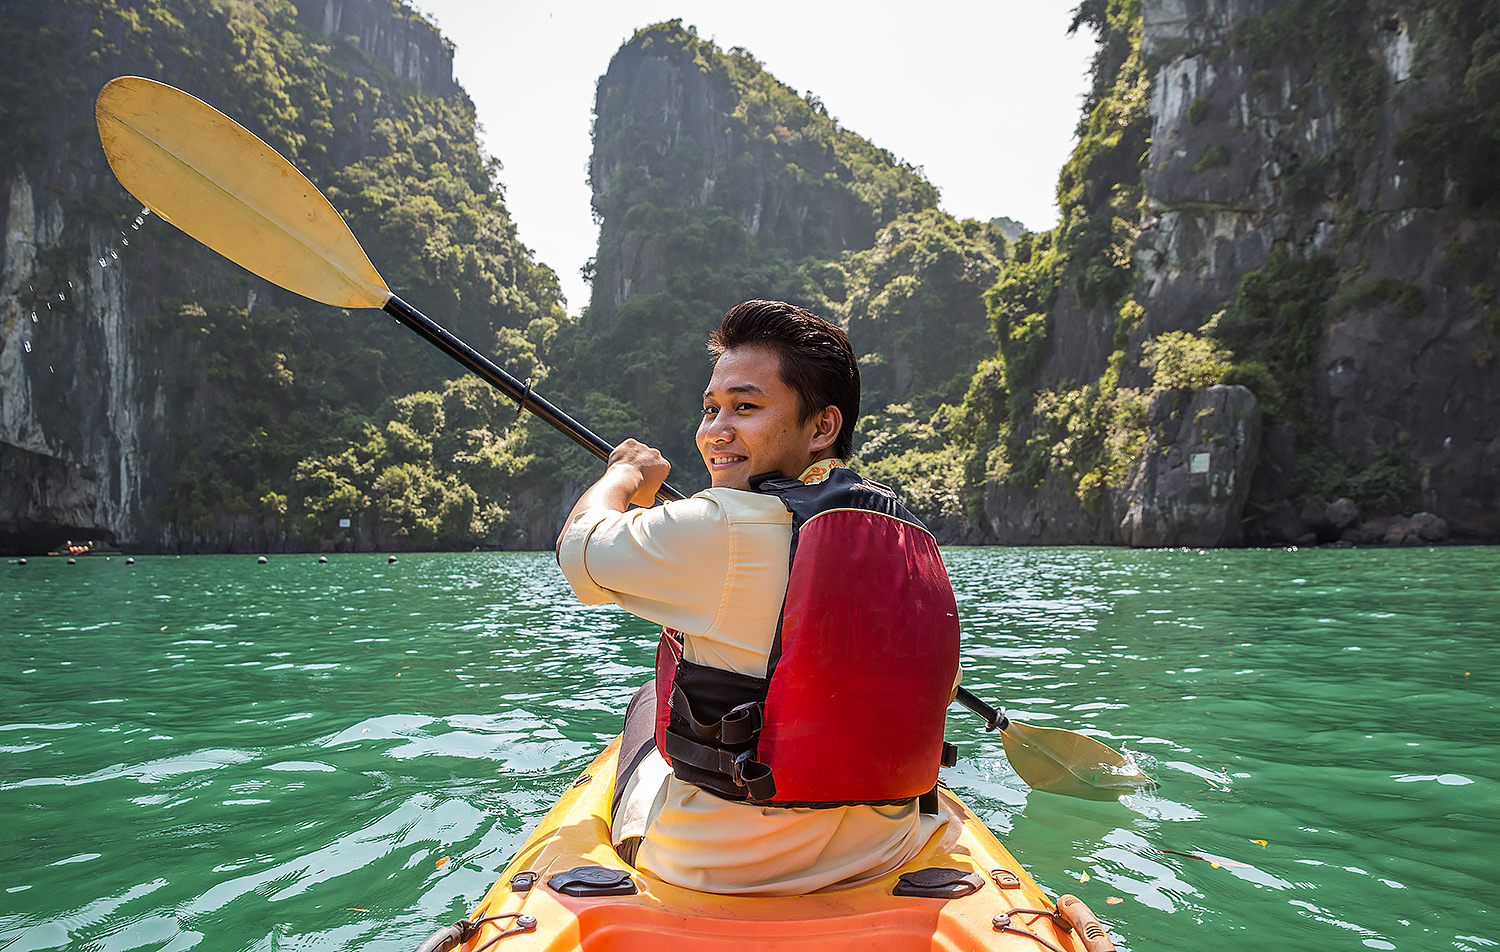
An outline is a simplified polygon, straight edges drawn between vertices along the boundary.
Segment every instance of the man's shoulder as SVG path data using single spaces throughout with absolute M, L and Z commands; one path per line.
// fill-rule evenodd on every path
M 729 524 L 791 524 L 791 514 L 780 498 L 774 495 L 730 488 L 712 488 L 699 493 L 691 498 L 709 500 L 719 511 L 719 517 Z

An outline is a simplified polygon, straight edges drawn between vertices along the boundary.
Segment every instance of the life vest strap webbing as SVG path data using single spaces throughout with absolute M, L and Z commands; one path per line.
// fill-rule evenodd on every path
M 704 740 L 716 740 L 726 745 L 738 745 L 753 741 L 758 735 L 764 723 L 764 704 L 758 700 L 737 705 L 717 721 L 705 721 L 700 719 L 693 710 L 689 699 L 679 684 L 673 683 L 671 697 L 671 709 L 680 716 L 693 733 Z
M 738 788 L 743 788 L 748 799 L 761 801 L 775 797 L 775 784 L 769 767 L 753 759 L 753 751 L 748 750 L 737 753 L 697 743 L 673 731 L 666 732 L 665 745 L 667 756 L 674 762 L 681 762 L 701 769 L 723 775 Z

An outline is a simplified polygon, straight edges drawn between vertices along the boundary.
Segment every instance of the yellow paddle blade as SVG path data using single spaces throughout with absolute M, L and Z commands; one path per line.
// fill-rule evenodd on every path
M 1074 731 L 1028 725 L 1012 720 L 1002 731 L 1002 741 L 1008 760 L 1019 776 L 1033 789 L 1088 799 L 1111 800 L 1123 795 L 1157 787 L 1156 782 L 1140 771 L 1130 759 L 1104 744 Z
M 107 160 L 123 186 L 148 208 L 199 241 L 266 280 L 311 299 L 339 307 L 382 307 L 392 295 L 346 224 L 316 186 L 270 146 L 214 108 L 181 90 L 149 79 L 127 76 L 109 81 L 96 102 L 96 121 Z

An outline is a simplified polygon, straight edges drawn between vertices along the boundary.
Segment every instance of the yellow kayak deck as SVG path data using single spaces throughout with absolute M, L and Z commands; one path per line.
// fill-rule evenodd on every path
M 480 927 L 462 946 L 463 952 L 562 952 L 566 950 L 737 952 L 747 949 L 815 950 L 999 950 L 1097 952 L 1114 948 L 1100 925 L 1074 897 L 1061 897 L 1061 915 L 1029 875 L 975 815 L 948 789 L 939 787 L 941 807 L 964 821 L 957 843 L 938 833 L 912 862 L 880 879 L 851 889 L 794 897 L 745 897 L 702 893 L 665 883 L 625 863 L 611 847 L 609 816 L 619 742 L 617 738 L 559 799 L 470 917 Z M 959 871 L 925 876 L 939 882 L 967 873 L 967 883 L 946 886 L 950 892 L 974 891 L 951 899 L 892 894 L 904 874 L 933 868 Z M 580 892 L 616 885 L 637 890 L 629 895 L 570 895 L 558 890 L 567 883 L 549 879 L 582 866 Z

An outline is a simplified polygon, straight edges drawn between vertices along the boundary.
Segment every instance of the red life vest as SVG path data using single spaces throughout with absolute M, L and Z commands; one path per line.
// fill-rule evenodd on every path
M 664 629 L 657 653 L 657 745 L 677 776 L 727 798 L 779 806 L 827 806 L 905 802 L 933 790 L 946 755 L 942 729 L 958 666 L 959 632 L 955 598 L 933 537 L 888 489 L 841 468 L 817 485 L 781 478 L 751 480 L 756 491 L 778 494 L 793 516 L 789 583 L 764 678 L 691 663 L 682 657 L 681 635 Z

